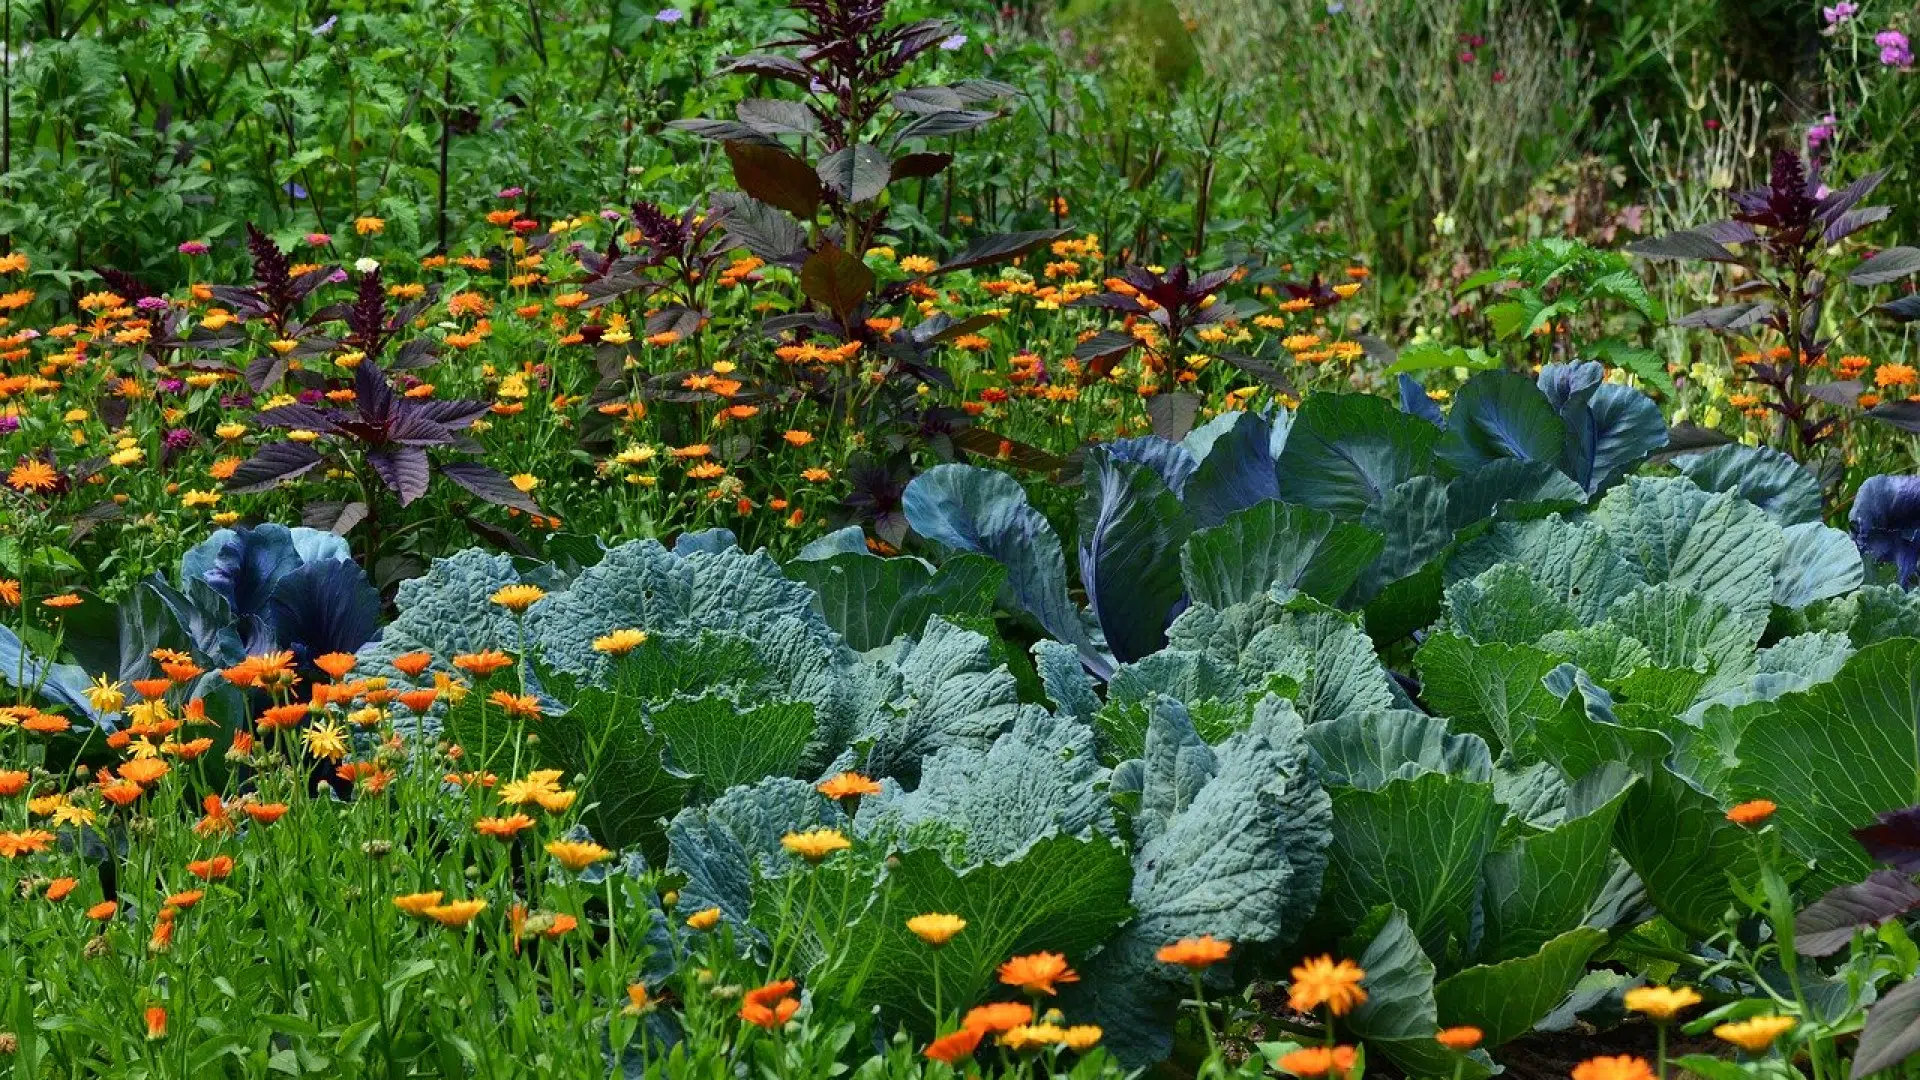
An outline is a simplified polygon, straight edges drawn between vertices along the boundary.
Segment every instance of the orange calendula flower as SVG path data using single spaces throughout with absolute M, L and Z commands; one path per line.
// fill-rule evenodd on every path
M 263 729 L 274 730 L 295 727 L 311 713 L 311 707 L 304 703 L 292 703 L 287 705 L 272 706 L 262 711 L 256 722 Z
M 491 704 L 497 705 L 510 715 L 538 719 L 542 716 L 539 700 L 531 695 L 516 695 L 504 690 L 496 690 L 489 695 L 488 700 Z
M 151 700 L 163 697 L 171 688 L 173 681 L 169 678 L 134 680 L 131 684 L 134 690 L 143 698 Z
M 1571 1073 L 1573 1080 L 1653 1080 L 1654 1074 L 1648 1063 L 1640 1057 L 1628 1055 L 1602 1056 L 1589 1059 L 1576 1066 Z
M 398 700 L 411 711 L 417 714 L 423 714 L 429 710 L 437 698 L 439 691 L 434 688 L 424 688 L 402 692 L 397 695 Z
M 431 654 L 426 652 L 411 652 L 394 657 L 391 662 L 394 667 L 410 677 L 417 677 L 431 665 L 433 659 Z
M 1351 1046 L 1316 1046 L 1299 1049 L 1282 1056 L 1275 1064 L 1276 1068 L 1291 1075 L 1306 1078 L 1346 1074 L 1352 1070 L 1356 1061 L 1356 1052 Z
M 26 460 L 16 465 L 8 471 L 7 484 L 16 491 L 46 491 L 54 489 L 58 484 L 58 475 L 51 465 L 42 460 Z
M 1367 995 L 1360 985 L 1366 973 L 1351 960 L 1334 961 L 1331 956 L 1320 956 L 1292 969 L 1292 983 L 1289 989 L 1289 1006 L 1297 1012 L 1310 1012 L 1325 1004 L 1335 1016 L 1344 1015 L 1367 1000 Z
M 130 780 L 145 786 L 153 784 L 170 772 L 170 767 L 163 762 L 152 758 L 144 758 L 127 762 L 119 767 L 118 772 L 123 779 Z
M 104 921 L 113 917 L 118 910 L 118 903 L 114 901 L 103 901 L 88 908 L 85 914 L 89 920 L 98 921 Z
M 720 909 L 716 907 L 704 909 L 689 916 L 686 920 L 686 925 L 694 930 L 702 932 L 710 931 L 721 921 L 722 913 Z
M 164 1038 L 167 1032 L 168 1015 L 166 1009 L 159 1005 L 149 1005 L 145 1011 L 146 1035 L 147 1040 L 156 1040 Z
M 1777 810 L 1777 805 L 1770 800 L 1758 799 L 1741 803 L 1729 809 L 1726 813 L 1727 820 L 1743 827 L 1752 827 L 1760 825 L 1770 818 Z
M 999 980 L 1004 984 L 1020 988 L 1030 993 L 1052 995 L 1056 994 L 1056 984 L 1078 983 L 1080 976 L 1070 968 L 1064 956 L 1058 953 L 1042 952 L 1014 957 L 1000 965 L 997 971 Z
M 332 652 L 315 657 L 313 661 L 314 665 L 336 680 L 342 679 L 354 669 L 358 659 L 351 653 Z
M 1751 1054 L 1764 1053 L 1778 1038 L 1797 1026 L 1797 1019 L 1791 1016 L 1763 1015 L 1736 1022 L 1719 1025 L 1712 1030 L 1715 1037 L 1734 1045 Z
M 15 858 L 22 855 L 43 853 L 51 847 L 55 838 L 52 833 L 42 830 L 28 830 L 20 832 L 0 832 L 0 857 Z
M 1627 991 L 1624 996 L 1624 1005 L 1629 1011 L 1638 1012 L 1660 1022 L 1668 1021 L 1685 1009 L 1701 1003 L 1703 997 L 1690 987 L 1641 986 Z
M 1472 1026 L 1456 1026 L 1443 1029 L 1435 1034 L 1435 1040 L 1444 1048 L 1458 1052 L 1470 1051 L 1479 1045 L 1484 1037 L 1482 1030 Z
M 963 1018 L 963 1028 L 979 1030 L 984 1033 L 1003 1032 L 1031 1022 L 1034 1015 L 1032 1007 L 1022 1002 L 997 1002 L 972 1008 Z
M 203 899 L 205 894 L 203 890 L 196 889 L 179 892 L 169 895 L 164 902 L 164 907 L 182 910 L 192 908 Z
M 23 770 L 0 770 L 0 797 L 7 797 L 17 795 L 26 789 L 31 774 Z
M 428 910 L 439 905 L 445 894 L 437 890 L 393 897 L 392 902 L 396 908 L 409 915 L 423 918 Z
M 958 1030 L 935 1040 L 925 1048 L 924 1055 L 931 1060 L 939 1061 L 951 1066 L 971 1056 L 976 1050 L 981 1039 L 986 1033 L 984 1029 L 963 1027 Z
M 50 597 L 42 601 L 42 605 L 48 608 L 59 610 L 72 608 L 78 606 L 84 602 L 81 597 L 73 593 L 66 593 Z
M 464 927 L 488 907 L 488 902 L 483 899 L 470 899 L 449 904 L 430 906 L 424 908 L 420 913 L 445 927 L 454 928 Z
M 218 855 L 208 859 L 190 861 L 187 866 L 189 873 L 203 880 L 211 881 L 224 879 L 231 875 L 234 865 L 233 859 L 226 855 Z
M 247 803 L 243 807 L 246 814 L 253 820 L 262 824 L 270 824 L 280 819 L 289 809 L 288 805 L 283 803 Z
M 51 902 L 58 902 L 72 893 L 78 884 L 77 879 L 70 877 L 60 877 L 52 880 L 48 885 L 45 892 L 45 898 Z
M 804 832 L 788 833 L 780 840 L 784 849 L 810 863 L 818 863 L 835 852 L 851 848 L 851 842 L 838 830 L 827 828 L 815 828 Z
M 818 784 L 816 790 L 830 798 L 839 799 L 879 794 L 882 789 L 877 782 L 861 774 L 854 772 L 842 772 Z
M 477 678 L 484 677 L 512 664 L 513 660 L 503 652 L 495 649 L 481 652 L 456 655 L 452 661 L 455 666 Z
M 1231 943 L 1214 939 L 1210 934 L 1195 938 L 1187 938 L 1162 947 L 1156 952 L 1156 957 L 1160 962 L 1184 967 L 1194 971 L 1202 970 L 1226 959 L 1231 949 Z
M 498 589 L 488 598 L 491 602 L 517 614 L 522 612 L 546 596 L 546 591 L 538 586 L 529 584 L 513 584 Z
M 545 850 L 570 871 L 578 872 L 593 864 L 610 858 L 613 854 L 609 849 L 590 841 L 554 840 L 545 845 Z
M 101 786 L 99 790 L 103 798 L 117 806 L 126 806 L 139 799 L 145 790 L 137 783 L 130 780 L 118 779 Z
M 773 1030 L 784 1026 L 798 1010 L 800 1002 L 789 996 L 795 988 L 793 980 L 778 980 L 746 992 L 739 1015 L 743 1021 L 768 1030 Z
M 509 816 L 480 818 L 476 821 L 474 827 L 477 833 L 503 841 L 510 841 L 520 832 L 535 826 L 534 819 L 525 814 L 517 813 Z

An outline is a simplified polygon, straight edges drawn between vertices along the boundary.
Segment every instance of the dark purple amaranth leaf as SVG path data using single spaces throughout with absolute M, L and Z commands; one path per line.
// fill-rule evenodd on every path
M 228 490 L 238 493 L 248 493 L 269 490 L 284 481 L 298 478 L 322 463 L 322 455 L 310 446 L 292 442 L 265 444 L 256 450 L 252 458 L 241 465 L 227 481 Z
M 1870 1008 L 1853 1060 L 1849 1080 L 1856 1080 L 1899 1065 L 1920 1050 L 1920 981 L 1908 981 L 1889 992 Z
M 715 192 L 711 199 L 715 214 L 728 236 L 755 255 L 775 264 L 795 265 L 806 256 L 807 240 L 806 230 L 790 216 L 742 192 Z
M 428 456 L 424 449 L 414 446 L 397 446 L 368 450 L 365 455 L 366 460 L 386 485 L 397 493 L 403 507 L 424 495 L 428 487 L 430 471 Z
M 904 155 L 894 161 L 890 173 L 890 181 L 899 181 L 907 179 L 926 179 L 937 175 L 951 165 L 954 157 L 951 153 L 939 152 L 917 152 Z
M 438 466 L 440 474 L 480 498 L 492 504 L 516 508 L 530 514 L 541 515 L 545 513 L 529 496 L 516 488 L 508 478 L 495 470 L 477 463 L 457 462 Z
M 751 197 L 788 212 L 805 221 L 811 221 L 818 210 L 822 196 L 821 179 L 812 166 L 784 148 L 730 140 L 724 144 L 736 184 Z
M 367 503 L 358 501 L 315 501 L 302 509 L 302 526 L 343 536 L 365 519 L 368 513 Z
M 1911 433 L 1920 434 L 1920 402 L 1906 401 L 1897 401 L 1877 405 L 1867 411 L 1866 416 Z
M 1908 874 L 1920 873 L 1920 805 L 1880 813 L 1874 825 L 1853 830 L 1852 835 L 1871 858 Z
M 802 292 L 811 300 L 832 312 L 844 322 L 863 304 L 875 284 L 875 276 L 861 259 L 828 242 L 806 260 L 800 271 L 799 282 Z
M 672 129 L 684 131 L 713 141 L 753 143 L 771 147 L 780 147 L 777 139 L 747 124 L 730 120 L 696 118 L 672 121 L 667 126 Z
M 1627 251 L 1652 260 L 1700 260 L 1733 264 L 1740 260 L 1721 241 L 1700 230 L 1683 230 L 1663 236 L 1641 240 L 1627 245 Z
M 1869 286 L 1889 283 L 1912 275 L 1920 271 L 1920 248 L 1906 247 L 1892 247 L 1880 251 L 1864 261 L 1848 274 L 1848 283 L 1855 286 Z
M 884 153 L 870 144 L 859 143 L 833 152 L 821 160 L 817 170 L 819 180 L 843 201 L 850 203 L 866 202 L 878 196 L 884 189 L 891 175 L 892 162 Z
M 1836 887 L 1798 914 L 1795 921 L 1795 948 L 1801 955 L 1828 956 L 1848 946 L 1857 931 L 1879 926 L 1920 906 L 1920 890 L 1906 874 L 1891 870 L 1873 872 L 1864 882 Z
M 951 259 L 942 264 L 936 272 L 943 274 L 965 269 L 973 269 L 1017 259 L 1070 234 L 1073 230 L 1061 228 L 998 234 L 977 239 Z

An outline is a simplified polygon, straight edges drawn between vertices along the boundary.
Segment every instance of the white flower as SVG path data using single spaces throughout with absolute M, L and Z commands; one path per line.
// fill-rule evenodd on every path
M 378 261 L 369 257 L 363 257 L 356 261 L 354 265 L 356 271 L 362 274 L 370 274 L 379 269 L 380 265 Z

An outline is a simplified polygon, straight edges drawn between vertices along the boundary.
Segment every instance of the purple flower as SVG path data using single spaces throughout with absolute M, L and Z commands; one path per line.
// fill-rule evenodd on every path
M 194 240 L 184 242 L 178 245 L 177 249 L 179 253 L 192 256 L 205 254 L 210 250 L 209 245 L 201 241 Z
M 599 215 L 603 220 L 610 222 L 617 222 L 622 220 L 625 216 L 624 212 L 614 209 L 603 209 Z
M 496 197 L 503 200 L 508 200 L 515 199 L 524 194 L 524 188 L 517 186 L 512 186 L 501 190 L 497 192 Z
M 12 434 L 18 430 L 20 426 L 20 421 L 18 417 L 13 415 L 0 415 L 0 434 Z
M 283 189 L 294 201 L 307 200 L 309 193 L 303 186 L 295 182 L 290 181 L 283 184 Z
M 1826 24 L 1831 27 L 1844 23 L 1850 20 L 1857 14 L 1859 5 L 1851 0 L 1843 0 L 1835 5 L 1822 8 Z
M 654 17 L 656 21 L 667 24 L 679 23 L 684 17 L 684 12 L 677 8 L 669 7 L 659 10 Z
M 939 43 L 939 48 L 944 51 L 956 51 L 964 47 L 969 39 L 965 33 L 956 33 L 946 38 Z
M 140 298 L 135 305 L 138 309 L 151 312 L 166 310 L 170 303 L 164 297 L 150 296 Z
M 330 283 L 340 283 L 348 280 L 348 276 L 345 270 L 336 268 L 329 276 L 326 280 Z
M 1831 140 L 1835 135 L 1837 124 L 1836 117 L 1832 114 L 1826 114 L 1821 121 L 1809 127 L 1806 137 L 1807 147 L 1810 153 L 1818 151 L 1820 147 Z
M 311 405 L 316 405 L 324 401 L 324 392 L 318 389 L 309 388 L 300 392 L 298 399 L 302 404 Z
M 338 15 L 329 17 L 323 22 L 309 31 L 311 36 L 317 38 L 324 36 L 331 32 L 338 21 Z
M 1880 62 L 1885 66 L 1907 69 L 1912 67 L 1914 58 L 1908 37 L 1899 31 L 1888 28 L 1875 36 L 1874 42 L 1880 49 Z
M 192 444 L 195 437 L 191 431 L 181 428 L 176 428 L 167 431 L 164 437 L 164 442 L 167 449 L 177 451 Z
M 243 392 L 233 394 L 223 395 L 220 399 L 220 404 L 223 409 L 251 408 L 254 402 L 254 398 L 251 392 Z
M 159 381 L 158 386 L 162 393 L 170 395 L 177 394 L 183 391 L 186 386 L 185 381 L 177 378 L 167 378 Z

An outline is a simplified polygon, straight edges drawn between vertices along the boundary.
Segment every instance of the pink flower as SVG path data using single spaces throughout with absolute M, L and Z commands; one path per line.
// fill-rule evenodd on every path
M 1880 49 L 1880 61 L 1884 66 L 1898 67 L 1904 70 L 1912 67 L 1914 58 L 1908 38 L 1900 31 L 1888 29 L 1876 34 L 1874 42 Z
M 206 243 L 196 240 L 183 242 L 176 247 L 179 253 L 192 256 L 206 254 L 210 249 Z

